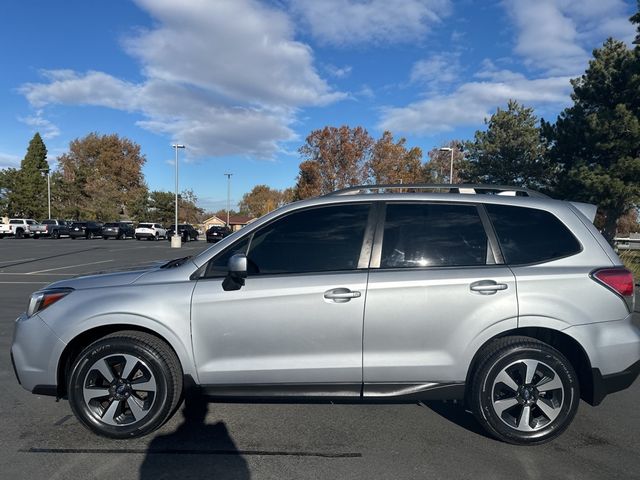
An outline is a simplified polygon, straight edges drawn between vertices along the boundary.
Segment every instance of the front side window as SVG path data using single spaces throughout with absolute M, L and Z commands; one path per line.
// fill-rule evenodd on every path
M 582 247 L 578 241 L 564 224 L 552 214 L 546 211 L 532 208 L 503 205 L 493 205 L 487 204 L 486 208 L 497 235 L 505 260 L 509 264 L 526 264 L 543 262 L 576 254 L 580 252 Z
M 470 205 L 420 204 L 387 204 L 380 268 L 442 267 L 486 265 L 487 261 L 488 239 L 476 206 Z

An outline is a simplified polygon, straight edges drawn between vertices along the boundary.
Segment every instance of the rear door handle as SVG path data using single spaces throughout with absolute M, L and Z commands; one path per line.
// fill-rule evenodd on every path
M 483 280 L 472 283 L 470 286 L 470 290 L 485 295 L 489 295 L 494 294 L 501 290 L 506 290 L 509 286 L 506 284 L 498 283 L 492 280 Z
M 344 303 L 349 301 L 353 298 L 357 298 L 361 296 L 361 291 L 352 291 L 347 288 L 336 288 L 324 292 L 324 297 L 325 299 L 334 301 L 336 303 Z

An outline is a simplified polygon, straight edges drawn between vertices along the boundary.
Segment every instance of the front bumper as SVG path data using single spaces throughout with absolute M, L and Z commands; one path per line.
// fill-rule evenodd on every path
M 25 389 L 38 394 L 51 394 L 55 395 L 57 382 L 57 371 L 58 361 L 66 345 L 55 334 L 40 318 L 37 314 L 29 318 L 23 314 L 16 320 L 13 340 L 11 348 L 11 358 L 18 381 Z

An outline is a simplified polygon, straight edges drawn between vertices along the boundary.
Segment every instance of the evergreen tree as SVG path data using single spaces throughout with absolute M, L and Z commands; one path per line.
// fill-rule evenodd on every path
M 500 184 L 544 189 L 550 176 L 550 167 L 545 155 L 546 145 L 542 138 L 533 109 L 521 105 L 510 99 L 506 110 L 498 108 L 487 122 L 487 131 L 476 131 L 474 141 L 466 143 L 468 166 L 462 172 L 466 180 L 476 183 Z
M 46 174 L 49 170 L 49 166 L 46 160 L 47 154 L 47 149 L 39 133 L 36 133 L 30 142 L 26 154 L 21 163 L 21 167 L 17 172 L 11 182 L 12 186 L 8 196 L 8 212 L 10 216 L 16 216 L 40 219 L 46 218 L 47 212 L 47 183 Z
M 543 132 L 552 144 L 550 155 L 562 170 L 555 192 L 558 197 L 598 204 L 600 211 L 600 225 L 604 235 L 610 242 L 615 235 L 618 219 L 631 209 L 637 207 L 640 202 L 640 46 L 631 51 L 623 42 L 608 39 L 600 49 L 595 50 L 586 72 L 579 78 L 572 80 L 574 90 L 572 97 L 574 104 L 562 112 L 553 126 L 543 122 Z

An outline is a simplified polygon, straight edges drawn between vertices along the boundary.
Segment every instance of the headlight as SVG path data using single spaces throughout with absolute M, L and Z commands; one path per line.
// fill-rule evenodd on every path
M 59 289 L 54 289 L 35 292 L 31 296 L 26 314 L 30 317 L 35 314 L 60 300 L 73 291 L 73 289 L 67 288 L 63 288 Z

